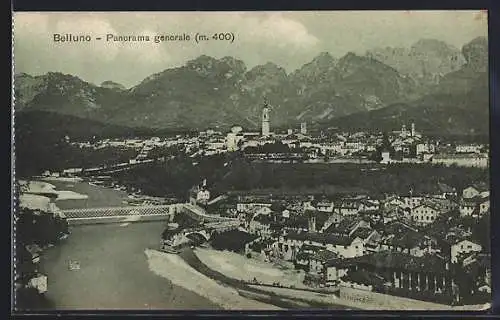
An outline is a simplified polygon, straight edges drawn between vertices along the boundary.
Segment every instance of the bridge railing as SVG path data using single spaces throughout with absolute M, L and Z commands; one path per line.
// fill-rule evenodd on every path
M 169 205 L 157 205 L 135 206 L 131 206 L 111 207 L 107 207 L 89 208 L 67 209 L 62 210 L 60 211 L 64 213 L 71 212 L 88 212 L 105 211 L 116 210 L 114 211 L 123 210 L 141 210 L 154 209 L 175 208 L 180 206 L 177 204 L 171 204 Z

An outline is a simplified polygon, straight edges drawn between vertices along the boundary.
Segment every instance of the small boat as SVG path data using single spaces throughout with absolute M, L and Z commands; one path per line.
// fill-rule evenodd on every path
M 74 260 L 70 260 L 68 266 L 70 271 L 79 270 L 80 270 L 80 263 L 78 261 Z
M 64 240 L 68 238 L 69 236 L 69 234 L 65 233 L 63 234 L 59 237 L 59 240 Z

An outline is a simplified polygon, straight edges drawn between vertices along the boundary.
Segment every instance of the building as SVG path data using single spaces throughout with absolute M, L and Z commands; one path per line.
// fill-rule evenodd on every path
M 489 165 L 489 157 L 485 154 L 481 154 L 463 153 L 461 154 L 437 154 L 433 155 L 431 159 L 429 159 L 432 163 L 436 163 L 445 165 L 449 166 L 454 165 L 465 167 L 472 167 L 487 168 Z
M 305 245 L 317 247 L 319 249 L 324 249 L 333 252 L 339 256 L 339 257 L 346 258 L 354 257 L 363 255 L 364 251 L 364 245 L 363 240 L 358 237 L 355 238 L 347 236 L 334 234 L 307 232 L 290 232 L 284 236 L 280 236 L 276 244 L 280 253 L 285 257 L 289 257 L 292 259 L 299 250 Z
M 330 201 L 319 201 L 315 206 L 318 211 L 332 213 L 334 209 L 334 203 Z
M 236 206 L 236 210 L 239 212 L 243 212 L 257 209 L 264 208 L 269 208 L 273 205 L 270 203 L 262 203 L 254 202 L 250 200 L 251 201 L 242 201 L 237 203 Z
M 440 214 L 445 212 L 445 210 L 437 204 L 432 202 L 425 202 L 412 209 L 411 214 L 413 221 L 420 225 L 426 225 L 431 223 L 435 221 Z
M 473 144 L 463 144 L 461 145 L 457 145 L 455 148 L 455 152 L 458 153 L 480 153 L 482 148 L 481 145 Z
M 269 115 L 270 110 L 267 103 L 265 103 L 264 107 L 262 110 L 262 136 L 266 137 L 270 135 L 270 113 Z
M 457 263 L 459 259 L 460 256 L 466 254 L 473 252 L 481 252 L 482 248 L 481 245 L 469 240 L 465 239 L 463 240 L 458 240 L 453 244 L 451 246 L 450 255 L 452 264 L 453 263 Z
M 426 154 L 430 156 L 431 155 L 434 153 L 434 145 L 433 145 L 426 143 L 418 143 L 416 146 L 416 155 L 418 156 Z
M 359 211 L 360 204 L 355 201 L 343 200 L 335 209 L 336 212 L 340 213 L 341 216 L 346 216 L 357 215 Z
M 462 194 L 462 198 L 466 199 L 470 199 L 480 195 L 482 194 L 485 195 L 489 195 L 489 191 L 487 187 L 487 186 L 482 185 L 478 184 L 475 184 L 463 189 Z
M 440 193 L 440 197 L 445 198 L 456 197 L 457 195 L 457 193 L 456 188 L 450 186 L 444 183 L 438 182 L 437 186 Z
M 260 214 L 256 216 L 250 221 L 249 228 L 249 233 L 257 235 L 263 238 L 270 238 L 272 233 L 270 227 L 273 220 L 269 215 Z
M 327 265 L 327 273 L 330 272 L 332 278 L 341 274 L 345 274 L 340 280 L 347 282 L 358 282 L 355 278 L 364 278 L 362 285 L 372 289 L 377 288 L 390 294 L 399 295 L 404 295 L 409 292 L 423 292 L 433 295 L 441 295 L 451 291 L 456 285 L 456 280 L 449 270 L 449 265 L 442 259 L 436 256 L 429 255 L 422 257 L 417 257 L 402 253 L 383 251 L 350 259 L 336 260 L 329 261 Z M 354 277 L 354 275 L 365 275 L 362 277 Z
M 391 162 L 390 152 L 389 151 L 385 149 L 386 150 L 382 150 L 381 155 L 382 158 L 381 163 L 386 164 Z
M 337 285 L 340 281 L 340 279 L 346 275 L 348 270 L 345 266 L 340 263 L 340 259 L 331 259 L 325 263 L 325 279 L 326 283 L 324 283 L 328 286 L 332 286 Z
M 307 133 L 307 126 L 306 122 L 302 122 L 301 124 L 300 131 L 301 134 L 306 135 Z
M 486 214 L 490 212 L 490 201 L 489 196 L 482 197 L 479 195 L 472 198 L 462 198 L 460 202 L 459 209 L 461 217 L 469 216 L 477 218 Z
M 405 253 L 417 257 L 421 257 L 427 254 L 435 254 L 438 250 L 436 240 L 411 229 L 406 229 L 405 232 L 392 233 L 387 235 L 380 242 L 379 251 L 388 251 Z
M 322 249 L 316 252 L 311 256 L 310 255 L 309 264 L 309 272 L 319 274 L 323 273 L 325 269 L 326 263 L 330 260 L 334 259 L 338 257 L 334 252 L 327 250 Z
M 231 152 L 235 151 L 239 149 L 239 142 L 243 140 L 243 136 L 241 133 L 232 131 L 227 134 L 225 144 L 228 151 Z
M 476 211 L 477 204 L 474 200 L 470 199 L 462 199 L 460 202 L 459 208 L 460 216 L 464 217 L 467 216 L 472 216 L 476 213 L 477 215 L 477 209 Z

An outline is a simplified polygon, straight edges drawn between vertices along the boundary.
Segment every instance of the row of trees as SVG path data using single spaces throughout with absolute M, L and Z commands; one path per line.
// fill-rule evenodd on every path
M 342 188 L 363 190 L 374 195 L 388 193 L 398 193 L 407 192 L 411 189 L 415 193 L 434 192 L 438 182 L 445 183 L 460 190 L 474 182 L 482 181 L 488 182 L 488 170 L 477 168 L 450 167 L 426 164 L 418 165 L 411 164 L 407 165 L 402 164 L 383 166 L 376 164 L 370 165 L 348 164 L 286 164 L 252 163 L 241 161 L 233 162 L 230 172 L 219 185 L 221 189 L 246 190 L 275 188 L 273 189 L 288 188 L 294 189 L 307 188 L 316 189 L 320 186 L 335 186 Z
M 439 181 L 455 188 L 459 192 L 473 182 L 489 182 L 488 170 L 479 168 L 448 167 L 443 165 L 421 164 L 396 164 L 390 165 L 368 164 L 289 164 L 257 163 L 249 161 L 243 157 L 220 155 L 195 159 L 181 155 L 164 163 L 156 163 L 140 166 L 127 171 L 116 173 L 114 177 L 122 184 L 141 189 L 144 193 L 156 196 L 174 196 L 180 199 L 186 199 L 188 190 L 206 178 L 209 188 L 213 194 L 234 191 L 268 190 L 301 193 L 322 192 L 329 196 L 346 193 L 366 193 L 376 197 L 394 193 L 407 193 L 412 189 L 414 194 L 440 192 L 437 188 Z

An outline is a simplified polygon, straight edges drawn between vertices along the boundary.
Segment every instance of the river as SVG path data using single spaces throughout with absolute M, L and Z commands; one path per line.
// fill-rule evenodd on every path
M 144 249 L 158 247 L 160 236 L 164 226 L 163 222 L 144 222 L 125 225 L 107 224 L 70 227 L 71 235 L 60 243 L 44 252 L 41 259 L 40 270 L 48 276 L 48 290 L 46 296 L 56 309 L 84 309 L 89 310 L 98 309 L 220 309 L 220 307 L 209 300 L 183 288 L 172 284 L 169 280 L 155 274 L 149 269 Z M 88 207 L 119 206 L 127 195 L 123 192 L 90 185 L 85 182 L 72 182 L 50 181 L 59 190 L 68 190 L 89 195 L 88 199 L 56 201 L 56 205 L 63 209 Z M 69 260 L 77 260 L 80 264 L 80 270 L 69 270 Z
M 107 207 L 122 206 L 127 205 L 123 203 L 127 198 L 128 194 L 126 192 L 105 187 L 92 185 L 83 181 L 77 181 L 51 180 L 47 182 L 55 186 L 57 190 L 64 190 L 73 191 L 78 193 L 87 195 L 89 199 L 67 200 L 58 200 L 56 204 L 58 208 L 65 209 L 90 208 L 95 207 Z

